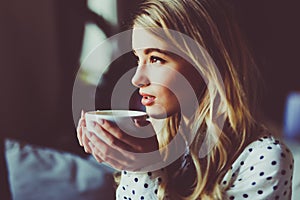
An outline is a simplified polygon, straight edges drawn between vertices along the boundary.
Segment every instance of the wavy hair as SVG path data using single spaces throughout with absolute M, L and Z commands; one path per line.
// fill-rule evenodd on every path
M 257 89 L 254 83 L 258 74 L 257 68 L 249 50 L 232 13 L 231 7 L 220 0 L 147 0 L 141 4 L 140 12 L 134 17 L 134 26 L 149 28 L 156 34 L 155 28 L 163 29 L 166 38 L 196 66 L 206 80 L 202 80 L 207 86 L 196 92 L 199 104 L 194 114 L 190 119 L 188 125 L 189 131 L 181 134 L 186 136 L 196 135 L 189 147 L 193 168 L 197 175 L 184 187 L 177 187 L 174 183 L 176 178 L 172 163 L 165 171 L 168 177 L 168 182 L 159 188 L 158 194 L 160 199 L 167 193 L 173 199 L 222 199 L 223 193 L 219 183 L 233 162 L 248 143 L 259 136 L 257 123 L 254 119 L 255 102 L 251 101 L 250 94 L 253 98 Z M 179 114 L 166 119 L 166 134 L 159 134 L 158 139 L 160 147 L 165 147 L 174 138 L 178 128 Z M 174 38 L 169 30 L 174 30 L 189 36 L 200 45 L 196 52 L 184 38 Z M 210 149 L 205 149 L 203 155 L 203 146 L 211 143 L 215 145 Z M 222 128 L 217 122 L 221 117 L 226 122 Z M 211 58 L 218 68 L 212 66 Z M 217 75 L 219 71 L 221 79 Z M 203 52 L 203 48 L 207 53 Z

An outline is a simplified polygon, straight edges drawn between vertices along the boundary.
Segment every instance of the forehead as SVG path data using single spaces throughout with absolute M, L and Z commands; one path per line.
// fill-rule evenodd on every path
M 168 51 L 172 52 L 171 45 L 169 45 L 161 38 L 151 33 L 149 29 L 148 29 L 136 27 L 133 28 L 132 37 L 132 49 L 136 51 L 144 49 L 151 49 L 151 48 L 155 49 L 159 49 Z

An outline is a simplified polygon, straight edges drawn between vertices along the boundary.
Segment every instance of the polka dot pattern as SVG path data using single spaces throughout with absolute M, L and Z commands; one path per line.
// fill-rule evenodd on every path
M 284 144 L 270 136 L 266 136 L 250 144 L 245 149 L 232 165 L 231 169 L 226 174 L 220 184 L 220 185 L 226 193 L 228 199 L 242 200 L 243 199 L 274 199 L 287 200 L 291 198 L 291 191 L 293 168 L 293 158 L 288 148 Z M 222 184 L 226 181 L 226 185 Z
M 291 188 L 293 169 L 293 158 L 288 148 L 286 148 L 284 144 L 270 136 L 265 136 L 253 142 L 245 148 L 245 149 L 235 161 L 220 182 L 220 186 L 224 191 L 225 196 L 224 199 L 236 200 L 255 199 L 274 199 L 287 200 L 291 198 Z M 157 170 L 157 171 L 141 173 L 142 172 L 136 172 L 122 171 L 120 184 L 116 192 L 116 199 L 119 200 L 123 199 L 130 200 L 158 200 L 158 188 L 166 179 L 163 174 L 163 170 Z M 164 200 L 168 199 L 167 194 L 164 199 Z
M 157 200 L 158 198 L 158 189 L 160 184 L 164 182 L 165 178 L 162 170 L 156 170 L 158 171 L 142 173 L 143 172 L 136 172 L 122 171 L 121 176 L 120 184 L 119 185 L 116 192 L 116 199 L 119 200 L 125 200 L 123 199 L 130 200 L 128 199 L 135 200 Z

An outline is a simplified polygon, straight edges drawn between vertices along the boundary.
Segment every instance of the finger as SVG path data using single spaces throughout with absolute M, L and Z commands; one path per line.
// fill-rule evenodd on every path
M 98 162 L 100 163 L 104 161 L 96 154 L 96 153 L 93 149 L 96 147 L 91 143 L 93 142 L 89 142 L 88 144 L 92 151 L 93 158 L 94 157 L 97 161 Z
M 90 134 L 88 130 L 86 129 L 88 128 L 82 127 L 83 134 L 82 135 L 82 142 L 85 152 L 90 153 L 92 153 L 92 151 L 89 145 L 88 144 L 90 141 L 88 137 L 89 133 Z
M 122 162 L 124 161 L 125 163 L 123 163 L 124 165 L 127 161 L 131 160 L 132 162 L 135 158 L 134 156 L 130 154 L 131 153 L 120 148 L 113 148 L 112 145 L 107 144 L 94 134 L 93 133 L 89 139 L 98 151 L 101 152 L 102 158 L 105 157 L 113 158 Z
M 84 114 L 82 111 L 81 118 L 79 120 L 77 128 L 78 129 L 82 126 L 86 126 L 85 117 L 84 118 Z
M 113 148 L 120 151 L 121 150 L 133 151 L 133 149 L 127 144 L 122 141 L 118 138 L 115 137 L 110 133 L 103 128 L 97 123 L 94 123 L 94 127 L 95 133 L 102 141 L 109 145 Z M 121 133 L 124 134 L 126 133 Z
M 80 146 L 83 146 L 82 139 L 82 128 L 81 127 L 77 129 L 77 138 L 79 142 Z
M 134 118 L 135 125 L 138 127 L 142 127 L 146 126 L 150 124 L 150 122 L 146 120 L 148 118 L 136 118 L 135 120 Z
M 122 132 L 116 124 L 112 122 L 106 120 L 100 119 L 99 123 L 95 122 L 97 126 L 98 125 L 99 126 L 109 134 L 126 144 L 133 149 L 135 149 L 135 148 L 139 143 L 137 142 L 137 138 L 129 135 L 129 134 Z
M 76 127 L 81 127 L 82 126 L 86 127 L 86 123 L 85 118 L 80 118 L 79 123 L 78 121 L 78 126 Z
M 82 139 L 82 133 L 83 135 L 82 131 L 82 127 L 86 127 L 85 122 L 85 120 L 81 119 L 80 119 L 77 129 L 77 138 L 79 142 L 80 146 L 83 146 Z
M 119 157 L 114 157 L 109 154 L 106 154 L 102 152 L 103 146 L 99 149 L 97 146 L 93 145 L 93 156 L 97 156 L 96 160 L 100 160 L 105 162 L 112 166 L 114 168 L 119 170 L 138 171 L 154 163 L 163 162 L 163 159 L 158 152 L 157 155 L 154 155 L 149 159 L 143 155 L 139 154 L 138 156 L 133 159 L 129 159 L 125 157 L 126 158 L 122 159 Z
M 158 149 L 158 146 L 156 145 L 157 141 L 155 132 L 152 126 L 143 127 L 143 134 L 149 137 L 144 138 L 140 138 L 134 137 L 123 132 L 113 123 L 108 121 L 103 120 L 103 122 L 101 126 L 98 122 L 94 122 L 94 128 L 96 129 L 100 129 L 97 127 L 100 127 L 102 131 L 98 130 L 96 132 L 98 133 L 105 134 L 105 136 L 99 136 L 101 137 L 99 138 L 104 137 L 108 139 L 108 144 L 111 145 L 120 151 L 120 149 L 131 152 L 141 152 L 139 153 L 146 152 L 150 152 Z
M 85 114 L 84 110 L 81 110 L 81 118 L 85 118 Z
M 122 169 L 130 170 L 138 170 L 150 165 L 151 164 L 164 161 L 163 160 L 161 156 L 159 151 L 158 151 L 152 155 L 150 159 L 148 158 L 150 157 L 145 157 L 144 154 L 138 153 L 138 154 L 126 151 L 122 149 L 118 150 L 116 150 L 109 145 L 104 142 L 100 139 L 93 133 L 91 137 L 89 138 L 91 142 L 93 145 L 92 151 L 97 155 L 104 161 L 107 162 L 115 168 L 121 169 L 119 168 L 122 167 Z
M 99 148 L 91 142 L 90 141 L 91 148 L 92 146 L 93 155 L 98 162 L 105 162 L 114 168 L 119 170 L 123 170 L 125 169 L 127 170 L 132 169 L 131 164 L 129 164 L 134 162 L 131 160 L 127 160 L 129 161 L 124 162 L 124 159 L 120 159 L 118 156 L 116 157 L 111 156 L 110 154 L 106 153 L 107 150 L 104 150 L 106 152 L 102 152 L 104 151 L 102 150 L 106 148 L 104 143 L 102 146 L 101 144 L 101 148 Z M 97 144 L 99 144 L 98 142 Z
M 77 132 L 77 137 L 79 141 L 79 143 L 82 147 L 82 132 L 81 127 L 86 127 L 86 122 L 84 118 L 80 118 L 79 123 L 78 121 Z

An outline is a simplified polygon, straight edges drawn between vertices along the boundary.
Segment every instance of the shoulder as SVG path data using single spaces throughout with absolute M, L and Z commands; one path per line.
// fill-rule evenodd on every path
M 252 163 L 254 164 L 263 163 L 267 164 L 266 162 L 270 160 L 274 161 L 276 161 L 271 163 L 275 166 L 284 165 L 291 163 L 293 159 L 290 151 L 283 142 L 280 141 L 271 136 L 265 136 L 249 144 L 243 151 L 237 159 L 233 164 L 234 167 L 239 167 L 239 163 L 241 165 L 242 160 L 243 161 L 248 163 L 248 164 Z M 275 162 L 279 164 L 280 165 L 276 165 Z
M 271 136 L 265 136 L 249 144 L 244 150 L 238 158 L 233 164 L 232 166 L 236 168 L 240 168 L 245 171 L 249 166 L 251 170 L 252 169 L 250 165 L 254 166 L 257 165 L 262 165 L 266 167 L 266 170 L 274 171 L 275 170 L 292 168 L 293 161 L 293 157 L 290 151 L 284 143 L 278 140 Z
M 231 169 L 226 174 L 223 180 L 223 188 L 227 191 L 227 195 L 236 196 L 240 196 L 242 199 L 246 197 L 258 199 L 264 199 L 272 197 L 272 198 L 289 199 L 291 188 L 293 169 L 293 157 L 289 149 L 281 142 L 270 136 L 266 136 L 255 141 L 248 145 L 232 165 Z

